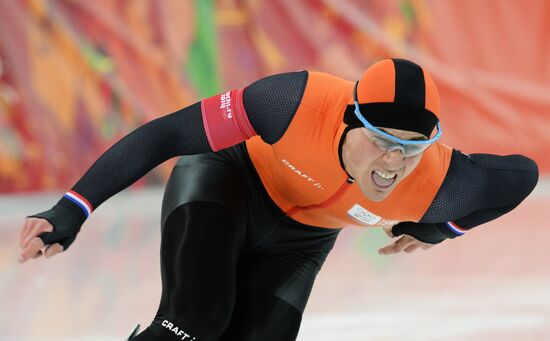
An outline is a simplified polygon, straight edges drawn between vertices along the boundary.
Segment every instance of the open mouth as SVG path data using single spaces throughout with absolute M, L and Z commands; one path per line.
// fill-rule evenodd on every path
M 382 188 L 387 188 L 393 185 L 395 182 L 397 178 L 397 174 L 390 175 L 380 171 L 372 171 L 371 176 L 372 180 L 375 185 Z

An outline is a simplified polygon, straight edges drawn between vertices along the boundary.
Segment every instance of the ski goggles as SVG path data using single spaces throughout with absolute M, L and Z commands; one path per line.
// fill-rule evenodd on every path
M 359 105 L 357 97 L 357 89 L 358 81 L 356 81 L 354 89 L 354 100 L 355 108 L 354 112 L 356 116 L 368 130 L 366 134 L 372 142 L 376 145 L 378 149 L 384 152 L 390 152 L 394 150 L 401 150 L 404 157 L 409 157 L 421 154 L 423 152 L 431 145 L 440 138 L 442 133 L 439 121 L 436 126 L 437 131 L 433 138 L 425 140 L 411 140 L 401 139 L 385 132 L 375 127 L 366 120 L 362 114 Z

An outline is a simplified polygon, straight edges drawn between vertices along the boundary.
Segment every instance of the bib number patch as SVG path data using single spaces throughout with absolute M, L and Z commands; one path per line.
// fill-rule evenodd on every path
M 365 224 L 370 225 L 376 225 L 381 222 L 382 218 L 370 212 L 361 206 L 357 204 L 355 204 L 349 211 L 348 209 L 348 214 L 357 220 Z

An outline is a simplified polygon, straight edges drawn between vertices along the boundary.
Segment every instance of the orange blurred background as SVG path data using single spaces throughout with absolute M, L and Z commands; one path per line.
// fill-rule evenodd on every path
M 424 66 L 433 76 L 441 92 L 443 141 L 467 153 L 484 152 L 503 154 L 520 153 L 536 159 L 543 173 L 550 173 L 550 62 L 550 2 L 546 0 L 512 1 L 344 0 L 263 1 L 257 0 L 182 1 L 178 0 L 106 0 L 90 1 L 4 0 L 0 5 L 0 193 L 66 189 L 72 186 L 99 155 L 120 138 L 143 123 L 226 89 L 243 87 L 260 77 L 279 72 L 301 69 L 320 70 L 354 80 L 373 62 L 386 57 L 408 58 Z M 158 168 L 133 187 L 140 187 L 147 183 L 164 183 L 173 161 Z

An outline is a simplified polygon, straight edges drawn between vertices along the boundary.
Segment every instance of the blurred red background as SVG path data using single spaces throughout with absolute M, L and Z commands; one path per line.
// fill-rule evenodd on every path
M 443 142 L 468 153 L 483 152 L 502 154 L 520 153 L 535 158 L 544 174 L 550 173 L 550 133 L 550 2 L 543 0 L 479 1 L 475 0 L 453 1 L 404 0 L 400 1 L 322 0 L 291 1 L 243 0 L 199 1 L 163 0 L 124 1 L 112 0 L 85 1 L 9 0 L 0 2 L 0 193 L 51 190 L 61 191 L 71 187 L 99 155 L 120 138 L 141 124 L 225 89 L 242 87 L 264 75 L 298 69 L 321 70 L 353 80 L 373 62 L 386 57 L 408 58 L 424 66 L 433 76 L 441 91 Z M 172 159 L 138 182 L 137 187 L 150 183 L 163 183 L 171 169 Z

